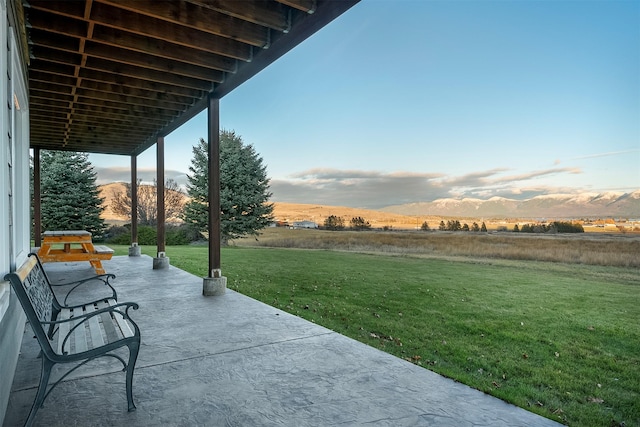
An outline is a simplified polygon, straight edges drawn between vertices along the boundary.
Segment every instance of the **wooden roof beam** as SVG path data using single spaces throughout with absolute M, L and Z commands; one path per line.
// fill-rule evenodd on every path
M 137 0 L 100 0 L 94 7 L 95 11 L 92 19 L 102 23 L 109 21 L 109 16 L 113 18 L 114 8 L 122 9 L 118 17 L 123 13 L 132 12 L 213 34 L 225 37 L 258 47 L 264 47 L 268 45 L 269 41 L 268 29 L 254 23 L 212 10 L 200 7 L 194 4 L 182 2 Z M 100 17 L 96 16 L 103 5 L 111 6 L 110 15 Z
M 288 6 L 304 12 L 308 14 L 311 14 L 315 12 L 317 7 L 317 3 L 316 0 L 275 0 Z
M 100 82 L 82 79 L 79 89 L 91 89 L 100 92 L 124 95 L 154 101 L 160 100 L 186 106 L 191 105 L 194 101 L 194 96 L 183 96 L 162 92 L 143 89 L 121 85 Z M 40 71 L 33 71 L 30 76 L 33 89 L 40 89 L 44 91 L 52 91 L 55 93 L 70 93 L 71 89 L 65 92 L 60 88 L 63 86 L 72 87 L 76 87 L 76 83 L 74 78 L 50 74 Z
M 212 10 L 265 27 L 282 32 L 287 33 L 290 29 L 290 24 L 289 9 L 281 4 L 258 1 L 248 1 L 240 2 L 236 0 L 188 0 L 204 8 Z
M 29 12 L 28 21 L 32 28 L 42 30 L 53 33 L 81 38 L 86 37 L 87 33 L 88 23 L 80 19 L 56 15 L 41 11 L 34 11 L 30 13 Z
M 212 87 L 212 82 L 221 82 L 224 77 L 223 72 L 212 71 L 209 76 L 211 81 L 179 75 L 169 69 L 164 71 L 141 67 L 123 63 L 114 63 L 104 59 L 92 57 L 88 59 L 86 66 L 87 69 L 118 74 L 126 77 L 130 77 L 159 83 L 185 87 L 205 91 L 210 91 Z
M 207 91 L 187 88 L 181 86 L 162 83 L 130 77 L 124 77 L 120 74 L 106 71 L 88 70 L 80 70 L 80 77 L 85 81 L 92 81 L 135 88 L 164 93 L 171 94 L 193 98 L 201 98 Z
M 179 45 L 161 40 L 107 27 L 97 26 L 94 31 L 93 41 L 103 43 L 112 46 L 129 49 L 129 50 L 159 57 L 174 61 L 179 61 L 207 68 L 230 72 L 235 72 L 237 67 L 236 60 L 230 58 L 216 53 L 212 53 L 190 46 Z
M 43 11 L 56 14 L 63 17 L 78 18 L 82 19 L 84 17 L 85 9 L 85 1 L 73 1 L 63 0 L 59 1 L 49 0 L 29 0 L 29 9 L 33 11 Z
M 267 42 L 267 37 L 264 31 L 251 43 L 236 40 L 213 33 L 207 32 L 200 28 L 191 28 L 171 21 L 163 20 L 100 4 L 95 4 L 92 13 L 95 22 L 103 27 L 124 31 L 141 36 L 153 38 L 162 41 L 169 42 L 183 46 L 248 62 L 252 58 L 251 45 L 263 46 Z M 102 39 L 101 34 L 97 37 Z

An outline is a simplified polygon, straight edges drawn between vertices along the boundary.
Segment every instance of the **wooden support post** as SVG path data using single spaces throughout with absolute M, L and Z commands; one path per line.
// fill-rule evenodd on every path
M 36 247 L 41 247 L 42 232 L 41 209 L 41 174 L 40 153 L 40 149 L 36 147 L 34 150 L 34 197 L 33 204 L 34 226 L 34 243 Z
M 157 226 L 157 256 L 153 261 L 153 269 L 163 269 L 169 267 L 169 259 L 166 255 L 165 243 L 166 239 L 165 234 L 165 209 L 164 194 L 165 190 L 164 165 L 164 137 L 158 137 L 157 142 Z
M 208 190 L 209 208 L 209 277 L 219 277 L 221 268 L 221 253 L 220 249 L 221 243 L 220 186 L 220 143 L 219 120 L 219 99 L 209 95 L 208 116 L 208 145 L 209 149 L 208 156 L 208 180 L 209 186 Z
M 208 99 L 208 180 L 209 219 L 208 221 L 209 235 L 209 275 L 203 279 L 203 295 L 208 296 L 215 296 L 224 294 L 226 291 L 226 277 L 222 276 L 221 268 L 221 213 L 220 190 L 220 139 L 219 116 L 219 99 L 209 94 Z
M 131 241 L 133 246 L 133 244 L 137 245 L 138 241 L 138 212 L 137 214 L 138 206 L 138 199 L 137 176 L 137 156 L 132 154 L 131 159 Z
M 158 255 L 165 252 L 165 221 L 164 184 L 165 179 L 164 176 L 164 137 L 158 137 L 157 142 L 157 233 Z
M 132 154 L 131 159 L 131 245 L 129 248 L 129 256 L 132 256 L 136 257 L 141 255 L 141 249 L 138 245 L 138 194 L 137 163 L 137 156 Z

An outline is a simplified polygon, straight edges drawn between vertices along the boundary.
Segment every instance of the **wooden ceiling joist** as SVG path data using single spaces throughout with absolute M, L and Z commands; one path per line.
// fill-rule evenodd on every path
M 24 7 L 31 61 L 29 67 L 31 147 L 128 155 L 137 155 L 202 110 L 209 95 L 221 98 L 354 5 L 358 0 L 79 0 L 74 1 L 30 0 Z

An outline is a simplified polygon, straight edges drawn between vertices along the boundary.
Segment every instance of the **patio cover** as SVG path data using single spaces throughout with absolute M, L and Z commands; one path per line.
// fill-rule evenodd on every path
M 46 0 L 16 1 L 17 6 L 23 8 L 26 31 L 23 47 L 29 58 L 28 77 L 30 92 L 30 131 L 32 148 L 136 156 L 207 107 L 209 97 L 220 99 L 354 5 L 358 0 L 198 0 L 176 1 L 114 0 L 57 1 Z

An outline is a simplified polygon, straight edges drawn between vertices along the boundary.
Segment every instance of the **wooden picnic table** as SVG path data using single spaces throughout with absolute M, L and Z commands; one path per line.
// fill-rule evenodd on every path
M 38 256 L 42 262 L 64 262 L 89 261 L 95 270 L 97 274 L 106 274 L 100 261 L 112 259 L 113 250 L 105 246 L 94 246 L 91 233 L 83 230 L 69 230 L 67 231 L 45 231 L 43 234 L 42 245 L 38 251 Z M 54 249 L 53 245 L 57 245 Z M 62 248 L 58 247 L 62 244 Z

